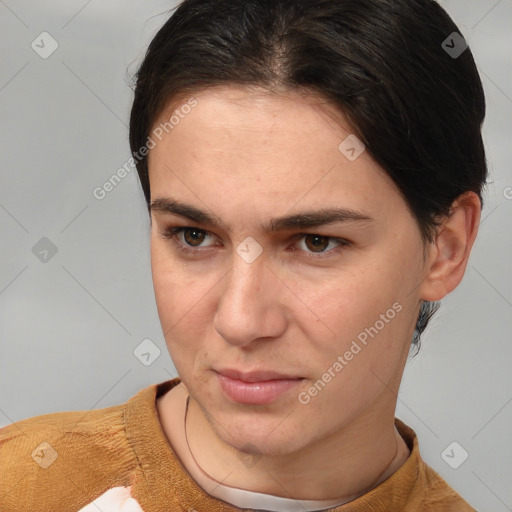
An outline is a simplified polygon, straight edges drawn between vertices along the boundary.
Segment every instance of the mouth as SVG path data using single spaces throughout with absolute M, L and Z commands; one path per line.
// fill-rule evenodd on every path
M 227 398 L 236 403 L 251 405 L 261 405 L 268 404 L 273 402 L 283 395 L 289 392 L 303 381 L 303 377 L 288 375 L 273 371 L 261 371 L 243 372 L 232 369 L 214 370 L 221 388 Z

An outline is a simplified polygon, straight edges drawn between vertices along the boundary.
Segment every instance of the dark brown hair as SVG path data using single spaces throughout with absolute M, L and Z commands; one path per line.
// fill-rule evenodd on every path
M 465 191 L 475 191 L 482 201 L 482 190 L 487 178 L 486 158 L 480 131 L 486 110 L 483 89 L 470 49 L 466 48 L 459 54 L 448 49 L 462 50 L 466 45 L 457 27 L 445 11 L 433 0 L 184 0 L 152 40 L 143 61 L 134 78 L 135 92 L 130 121 L 130 144 L 148 207 L 151 200 L 146 156 L 140 156 L 139 151 L 144 146 L 156 120 L 170 100 L 214 86 L 231 84 L 262 87 L 274 91 L 307 89 L 326 99 L 346 116 L 354 132 L 375 160 L 392 178 L 416 219 L 424 242 L 432 240 L 439 221 L 448 215 L 453 201 Z M 437 303 L 423 302 L 412 344 L 416 344 L 429 319 L 438 307 Z

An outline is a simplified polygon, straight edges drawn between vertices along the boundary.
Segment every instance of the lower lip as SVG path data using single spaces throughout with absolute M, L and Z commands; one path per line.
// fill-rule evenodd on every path
M 223 390 L 229 398 L 238 403 L 244 404 L 257 405 L 269 404 L 299 384 L 304 379 L 280 379 L 256 382 L 246 382 L 241 380 L 230 378 L 221 374 L 217 373 L 220 385 Z

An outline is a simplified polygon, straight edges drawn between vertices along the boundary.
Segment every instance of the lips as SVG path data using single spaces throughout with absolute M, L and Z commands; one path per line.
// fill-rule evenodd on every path
M 227 398 L 231 401 L 239 404 L 254 405 L 264 405 L 273 402 L 283 395 L 287 394 L 301 382 L 304 378 L 286 375 L 280 372 L 272 371 L 260 371 L 242 372 L 238 370 L 230 369 L 223 369 L 221 370 L 215 370 L 220 387 Z
M 219 370 L 213 370 L 218 373 L 232 379 L 240 380 L 246 382 L 263 382 L 273 380 L 297 380 L 303 377 L 288 375 L 274 371 L 256 371 L 244 372 L 233 369 L 221 369 Z

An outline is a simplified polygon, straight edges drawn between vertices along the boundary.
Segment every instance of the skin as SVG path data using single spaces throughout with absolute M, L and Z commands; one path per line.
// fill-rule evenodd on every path
M 365 150 L 354 162 L 346 158 L 337 147 L 353 131 L 342 114 L 314 95 L 296 92 L 277 93 L 226 85 L 193 94 L 198 103 L 148 154 L 151 201 L 168 197 L 205 211 L 220 221 L 215 227 L 161 211 L 151 211 L 151 264 L 157 307 L 168 349 L 182 382 L 156 402 L 165 434 L 172 439 L 177 416 L 181 422 L 185 397 L 191 395 L 187 423 L 189 443 L 197 462 L 209 475 L 227 485 L 297 499 L 352 499 L 371 489 L 398 469 L 410 453 L 394 426 L 396 399 L 421 301 L 439 300 L 455 288 L 462 279 L 480 219 L 480 200 L 470 191 L 454 203 L 453 213 L 439 228 L 435 244 L 423 244 L 418 225 L 394 183 Z M 214 367 L 245 370 L 273 370 L 305 379 L 295 388 L 268 405 L 246 405 L 233 402 L 222 393 Z M 344 208 L 364 213 L 371 221 L 340 222 L 309 228 L 271 232 L 263 228 L 272 218 L 326 208 Z M 372 326 L 397 302 L 402 308 L 307 404 L 300 403 L 297 393 L 310 389 L 365 328 Z M 259 243 L 263 252 L 249 264 L 235 250 L 249 235 Z M 182 232 L 170 240 L 161 234 L 174 227 L 197 228 L 201 233 Z M 177 106 L 173 101 L 154 125 L 166 120 Z M 336 242 L 336 238 L 350 241 L 346 247 Z M 179 240 L 190 252 L 180 251 Z

